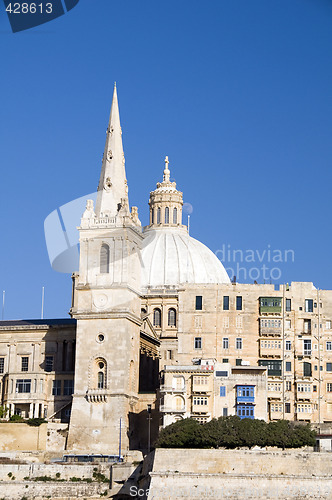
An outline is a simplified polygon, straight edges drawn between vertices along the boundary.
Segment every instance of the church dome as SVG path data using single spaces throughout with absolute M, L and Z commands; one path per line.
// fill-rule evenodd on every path
M 157 229 L 150 228 L 146 230 L 142 248 L 142 286 L 144 289 L 149 288 L 161 288 L 165 286 L 173 286 L 177 287 L 182 284 L 194 284 L 229 283 L 230 280 L 221 262 L 211 250 L 199 241 L 189 236 L 186 228 L 162 227 Z

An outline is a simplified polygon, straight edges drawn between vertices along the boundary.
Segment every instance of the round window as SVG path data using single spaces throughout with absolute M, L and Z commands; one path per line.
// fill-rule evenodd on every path
M 98 340 L 99 342 L 103 342 L 104 340 L 104 335 L 103 334 L 99 334 L 98 336 Z
M 98 363 L 99 369 L 103 369 L 104 367 L 104 363 L 102 362 L 100 362 Z

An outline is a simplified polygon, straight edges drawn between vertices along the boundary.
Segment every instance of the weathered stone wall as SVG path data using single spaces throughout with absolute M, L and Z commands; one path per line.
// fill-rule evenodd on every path
M 0 451 L 19 451 L 23 450 L 35 451 L 46 450 L 47 424 L 42 424 L 38 427 L 33 427 L 23 423 L 8 423 L 2 422 L 0 425 L 0 432 L 1 436 L 0 445 Z
M 34 463 L 29 464 L 0 464 L 0 481 L 8 481 L 8 473 L 15 477 L 15 480 L 20 481 L 24 480 L 27 476 L 30 480 L 37 477 L 46 476 L 56 479 L 56 474 L 60 472 L 60 479 L 68 480 L 73 477 L 84 479 L 93 477 L 93 471 L 97 468 L 99 472 L 103 474 L 108 478 L 110 475 L 110 465 L 106 464 L 93 464 L 89 465 L 83 464 L 76 465 L 72 464 L 60 464 L 56 463 L 52 464 Z
M 94 464 L 90 465 L 82 464 L 78 465 L 70 464 L 50 464 L 32 463 L 30 464 L 0 464 L 0 498 L 6 500 L 20 500 L 23 498 L 39 500 L 49 498 L 65 499 L 76 498 L 91 498 L 95 497 L 100 498 L 100 494 L 104 493 L 109 487 L 109 482 L 100 482 L 94 481 L 93 473 L 96 471 L 104 475 L 107 479 L 110 478 L 110 464 Z M 35 481 L 35 479 L 45 476 L 54 479 L 54 481 Z M 93 479 L 92 484 L 84 481 L 88 479 Z M 71 477 L 76 479 L 70 482 Z
M 100 498 L 101 494 L 107 490 L 108 486 L 107 484 L 97 483 L 92 484 L 82 483 L 73 483 L 47 482 L 43 483 L 39 482 L 20 482 L 9 481 L 0 483 L 0 497 L 4 500 L 22 500 L 22 498 L 26 498 L 28 500 L 42 500 L 47 499 L 70 500 L 76 498 Z
M 292 498 L 301 499 L 313 498 L 326 499 L 332 498 L 332 454 L 324 453 L 305 452 L 296 450 L 282 451 L 218 450 L 204 450 L 156 449 L 151 478 L 151 483 L 148 487 L 145 483 L 143 488 L 149 500 L 153 499 L 164 500 L 171 498 L 178 499 L 224 498 L 235 499 L 245 497 L 251 499 L 261 498 L 268 499 L 277 498 L 288 499 Z

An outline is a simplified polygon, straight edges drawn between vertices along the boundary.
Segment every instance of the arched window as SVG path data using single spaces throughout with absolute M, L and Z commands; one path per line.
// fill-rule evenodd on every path
M 174 208 L 173 211 L 173 224 L 177 224 L 177 208 Z
M 106 244 L 102 244 L 100 252 L 100 274 L 109 273 L 109 269 L 110 253 L 109 246 Z
M 153 314 L 153 325 L 156 327 L 161 327 L 161 310 L 157 308 L 155 308 Z
M 104 387 L 104 373 L 102 372 L 98 372 L 98 389 L 103 389 Z
M 165 210 L 165 224 L 169 224 L 169 207 L 166 207 Z
M 93 389 L 106 389 L 107 379 L 107 364 L 105 359 L 100 357 L 99 357 L 94 360 L 92 368 L 93 370 L 93 375 L 91 378 L 91 384 L 90 388 Z
M 170 308 L 168 311 L 168 326 L 176 326 L 176 310 L 174 308 Z
M 154 224 L 154 209 L 152 209 L 151 212 L 151 224 Z
M 157 224 L 160 224 L 161 220 L 161 211 L 160 207 L 158 207 L 157 212 Z

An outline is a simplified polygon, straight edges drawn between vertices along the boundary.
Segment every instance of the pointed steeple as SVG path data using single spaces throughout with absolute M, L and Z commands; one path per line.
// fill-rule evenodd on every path
M 116 85 L 115 83 L 112 104 L 107 132 L 105 147 L 100 178 L 97 195 L 96 208 L 96 217 L 108 216 L 112 217 L 116 216 L 120 209 L 128 209 L 129 204 L 128 199 L 128 190 L 125 169 L 125 161 L 122 142 L 122 132 L 120 124 L 120 120 Z

